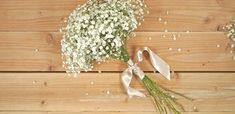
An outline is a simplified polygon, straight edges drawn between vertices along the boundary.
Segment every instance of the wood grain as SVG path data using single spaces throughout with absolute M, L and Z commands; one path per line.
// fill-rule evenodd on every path
M 128 48 L 130 53 L 134 57 L 135 53 L 138 48 L 148 46 L 161 57 L 165 60 L 177 71 L 235 71 L 235 61 L 232 60 L 232 55 L 230 54 L 229 41 L 223 33 L 212 32 L 208 33 L 174 33 L 142 32 L 138 32 L 137 37 L 129 40 L 128 44 Z M 28 33 L 20 32 L 0 32 L 0 71 L 64 71 L 61 64 L 60 47 L 61 34 L 57 33 L 49 32 L 26 32 Z M 120 62 L 111 60 L 107 63 L 95 66 L 95 71 L 101 70 L 102 71 L 121 71 L 127 66 Z M 154 71 L 150 63 L 146 60 L 140 64 L 144 71 Z M 173 40 L 172 34 L 179 35 L 181 36 L 176 39 L 178 40 Z M 161 37 L 166 34 L 165 38 Z M 172 47 L 172 51 L 168 50 Z M 177 50 L 181 49 L 181 51 Z
M 114 112 L 116 111 L 104 112 L 101 111 L 97 112 L 67 112 L 69 111 L 62 112 L 58 112 L 42 111 L 26 111 L 28 112 L 24 111 L 11 111 L 13 112 L 7 111 L 2 111 L 4 112 L 0 112 L 0 114 L 158 114 L 155 112 L 150 112 L 152 111 L 146 112 L 128 112 L 120 111 Z M 234 112 L 184 112 L 184 114 L 234 114 Z
M 0 114 L 156 114 L 152 100 L 149 95 L 145 98 L 129 98 L 122 87 L 120 80 L 120 72 L 126 68 L 126 65 L 118 61 L 111 60 L 104 64 L 96 65 L 94 71 L 108 71 L 105 73 L 83 73 L 77 78 L 68 77 L 65 73 L 56 73 L 56 71 L 65 71 L 61 66 L 60 46 L 61 34 L 58 32 L 61 27 L 65 26 L 64 20 L 77 5 L 84 4 L 86 0 L 0 0 L 0 104 Z M 228 38 L 220 31 L 222 26 L 230 21 L 235 15 L 235 2 L 230 0 L 147 0 L 148 10 L 150 11 L 145 20 L 136 32 L 137 37 L 128 41 L 128 49 L 133 58 L 138 48 L 148 46 L 171 65 L 175 71 L 194 71 L 190 73 L 182 72 L 177 72 L 175 77 L 170 81 L 165 80 L 161 75 L 153 73 L 149 73 L 150 77 L 162 85 L 168 88 L 181 93 L 195 100 L 191 102 L 179 97 L 177 97 L 184 106 L 186 111 L 184 114 L 235 114 L 235 98 L 235 64 L 230 53 L 229 42 Z M 147 94 L 146 90 L 135 77 L 131 86 Z M 144 62 L 140 63 L 140 67 L 146 71 L 154 70 L 148 61 L 146 56 Z M 176 35 L 178 39 L 174 40 L 172 35 Z M 27 71 L 37 71 L 33 73 L 31 73 Z M 204 73 L 200 73 L 196 71 L 204 71 Z M 158 21 L 160 17 L 163 21 Z M 106 94 L 108 90 L 111 94 Z M 188 33 L 185 31 L 194 31 Z M 168 33 L 164 32 L 167 29 Z
M 235 3 L 230 0 L 195 0 L 197 1 L 190 0 L 186 1 L 170 0 L 149 0 L 145 2 L 147 3 L 150 14 L 146 16 L 145 22 L 142 23 L 142 26 L 139 27 L 138 31 L 147 31 L 151 32 L 156 31 L 161 32 L 167 29 L 170 31 L 188 31 L 203 32 L 216 31 L 222 26 L 227 23 L 232 19 L 235 14 Z M 63 21 L 77 5 L 83 4 L 86 0 L 55 0 L 51 1 L 45 0 L 20 0 L 22 1 L 14 0 L 0 0 L 0 31 L 37 31 L 55 32 L 59 30 L 63 25 L 64 27 Z M 160 23 L 158 20 L 159 17 L 163 19 Z M 169 24 L 163 24 L 166 20 Z M 169 11 L 169 14 L 165 13 Z
M 0 112 L 22 111 L 39 113 L 44 112 L 49 112 L 53 114 L 69 112 L 83 112 L 86 114 L 97 112 L 113 112 L 114 114 L 122 112 L 129 114 L 135 113 L 154 113 L 155 109 L 153 105 L 150 97 L 142 98 L 128 98 L 122 87 L 120 80 L 120 73 L 104 73 L 100 74 L 94 73 L 83 73 L 77 78 L 68 77 L 63 73 L 1 73 L 0 81 Z M 235 90 L 234 81 L 235 83 L 234 73 L 177 73 L 177 76 L 171 81 L 166 80 L 158 74 L 152 74 L 151 72 L 150 76 L 160 84 L 175 91 L 182 93 L 187 96 L 193 98 L 193 102 L 185 100 L 185 99 L 178 97 L 180 103 L 184 105 L 186 111 L 191 114 L 191 112 L 203 114 L 209 114 L 215 112 L 220 113 L 226 112 L 225 114 L 235 113 L 234 107 L 235 95 L 234 88 Z M 145 93 L 146 91 L 136 78 L 131 85 Z M 106 91 L 110 91 L 110 94 L 106 94 Z M 193 109 L 197 106 L 197 110 Z M 95 84 L 91 84 L 92 81 Z

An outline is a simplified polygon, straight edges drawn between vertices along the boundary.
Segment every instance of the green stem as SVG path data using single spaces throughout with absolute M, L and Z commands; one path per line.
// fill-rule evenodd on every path
M 184 111 L 184 109 L 182 105 L 176 101 L 176 99 L 170 95 L 173 94 L 178 95 L 190 100 L 193 100 L 187 97 L 182 94 L 178 93 L 163 87 L 159 85 L 151 79 L 146 75 L 145 76 L 143 80 L 142 79 L 143 83 L 152 97 L 156 108 L 159 112 L 161 114 L 167 114 L 173 112 L 175 114 L 182 114 L 176 109 L 180 109 Z M 122 53 L 122 58 L 125 63 L 127 63 L 130 58 L 129 54 L 127 50 L 128 49 L 123 48 Z
M 174 112 L 174 114 L 181 114 L 175 107 L 179 108 L 183 108 L 175 104 L 178 104 L 178 102 L 170 96 L 166 90 L 162 88 L 156 83 L 152 80 L 146 75 L 144 79 L 142 80 L 146 88 L 148 88 L 148 90 L 151 96 L 153 96 L 154 99 L 159 101 L 160 105 L 160 107 L 164 108 L 166 110 L 160 110 L 158 111 L 163 111 L 163 113 L 167 114 L 169 112 Z

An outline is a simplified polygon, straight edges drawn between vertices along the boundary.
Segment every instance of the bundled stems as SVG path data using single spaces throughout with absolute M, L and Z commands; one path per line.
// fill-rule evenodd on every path
M 153 99 L 153 101 L 157 110 L 158 110 L 160 114 L 167 114 L 173 112 L 175 114 L 182 114 L 177 110 L 179 109 L 183 111 L 184 111 L 184 109 L 182 105 L 175 100 L 177 100 L 174 96 L 174 94 L 185 98 L 189 100 L 194 100 L 192 99 L 187 97 L 182 94 L 178 93 L 163 87 L 155 82 L 146 75 L 142 81 L 145 86 L 147 89 L 149 93 Z M 123 52 L 123 59 L 127 64 L 127 62 L 130 58 L 130 57 L 126 49 L 124 49 Z
M 172 92 L 167 89 L 162 87 L 152 80 L 146 75 L 145 76 L 143 80 L 142 80 L 145 86 L 148 90 L 148 91 L 152 97 L 154 101 L 154 103 L 160 114 L 165 114 L 163 113 L 167 114 L 171 112 L 173 112 L 175 114 L 182 114 L 176 109 L 178 108 L 182 110 L 183 112 L 184 110 L 184 109 L 182 105 L 176 101 L 176 98 L 172 95 L 169 93 Z M 173 93 L 176 93 L 178 95 L 182 96 L 182 95 L 175 92 Z

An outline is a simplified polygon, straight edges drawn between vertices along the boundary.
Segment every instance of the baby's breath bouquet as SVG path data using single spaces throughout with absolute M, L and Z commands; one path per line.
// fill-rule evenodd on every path
M 231 53 L 233 53 L 233 58 L 235 61 L 235 20 L 234 20 L 229 24 L 228 24 L 224 27 L 222 28 L 226 31 L 227 37 L 229 37 L 230 38 L 232 43 L 231 48 L 232 48 Z
M 95 63 L 103 62 L 108 59 L 117 59 L 122 61 L 128 64 L 128 65 L 132 64 L 133 69 L 131 69 L 131 73 L 138 68 L 138 73 L 143 75 L 141 79 L 148 90 L 150 94 L 154 99 L 155 106 L 159 111 L 159 113 L 164 113 L 173 112 L 176 114 L 181 114 L 176 108 L 182 108 L 180 104 L 176 102 L 176 98 L 171 95 L 174 94 L 178 94 L 159 85 L 152 80 L 147 76 L 134 64 L 129 55 L 126 46 L 126 41 L 130 38 L 131 34 L 137 27 L 144 18 L 144 14 L 148 12 L 145 9 L 146 6 L 143 0 L 88 0 L 85 4 L 76 8 L 70 15 L 67 21 L 67 27 L 62 28 L 63 38 L 61 42 L 62 46 L 63 65 L 67 73 L 71 75 L 76 75 L 80 73 L 80 71 L 91 71 Z M 129 81 L 128 80 L 123 79 L 123 81 Z M 129 92 L 133 92 L 131 88 Z M 127 75 L 129 75 L 127 71 Z

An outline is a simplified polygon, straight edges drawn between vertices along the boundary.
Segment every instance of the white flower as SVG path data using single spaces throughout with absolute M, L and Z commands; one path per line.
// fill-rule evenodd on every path
M 124 42 L 127 40 L 130 33 L 137 28 L 138 22 L 143 19 L 144 11 L 144 4 L 142 0 L 88 0 L 87 3 L 75 9 L 70 15 L 67 22 L 67 26 L 63 30 L 63 38 L 61 41 L 62 49 L 62 55 L 65 62 L 63 62 L 67 73 L 80 73 L 81 69 L 87 71 L 92 69 L 94 63 L 103 61 L 110 58 L 119 59 L 123 59 L 122 51 L 125 47 Z
M 111 34 L 106 34 L 106 36 L 104 37 L 109 38 L 113 38 L 116 37 Z
M 224 27 L 222 28 L 225 29 L 227 33 L 227 37 L 229 37 L 230 38 L 232 43 L 231 48 L 232 48 L 231 52 L 234 54 L 233 57 L 234 59 L 235 57 L 235 45 L 234 47 L 235 43 L 235 20 L 232 21 L 232 22 Z

